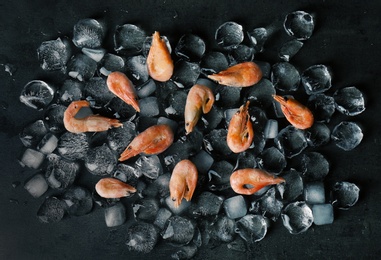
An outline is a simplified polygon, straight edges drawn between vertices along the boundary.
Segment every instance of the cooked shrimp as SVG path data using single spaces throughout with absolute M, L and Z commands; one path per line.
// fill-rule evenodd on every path
M 173 143 L 174 135 L 172 129 L 167 125 L 163 124 L 161 125 L 155 125 L 148 128 L 144 131 L 138 134 L 131 142 L 120 156 L 119 161 L 124 161 L 137 155 L 141 153 L 153 155 L 154 154 L 158 154 L 164 151 Z
M 283 178 L 275 176 L 265 171 L 259 169 L 249 168 L 241 169 L 234 172 L 232 174 L 230 177 L 230 183 L 231 187 L 236 193 L 246 195 L 251 195 L 263 188 L 263 187 L 280 183 L 285 182 Z
M 214 103 L 214 97 L 213 93 L 210 88 L 199 84 L 195 84 L 190 90 L 187 96 L 184 115 L 185 117 L 185 125 L 186 133 L 188 134 L 193 131 L 194 128 L 201 116 L 201 109 L 204 114 L 210 111 Z
M 164 82 L 170 79 L 173 73 L 174 65 L 172 60 L 171 55 L 165 42 L 160 38 L 160 34 L 156 31 L 153 35 L 152 43 L 147 57 L 148 72 L 151 77 L 157 81 Z
M 286 118 L 295 128 L 302 129 L 306 129 L 312 126 L 314 122 L 314 117 L 311 111 L 305 106 L 296 100 L 292 98 L 285 98 L 277 95 L 273 95 L 274 99 L 281 104 L 281 108 Z
M 243 152 L 249 148 L 252 142 L 254 137 L 254 133 L 248 110 L 249 104 L 248 100 L 245 105 L 242 105 L 237 113 L 233 115 L 232 119 L 230 121 L 228 129 L 227 140 L 228 147 L 235 153 Z
M 66 129 L 70 132 L 74 133 L 91 132 L 98 132 L 105 131 L 113 127 L 120 127 L 123 125 L 117 119 L 113 119 L 105 117 L 98 115 L 91 115 L 84 118 L 75 118 L 76 115 L 81 108 L 86 107 L 90 107 L 89 101 L 84 100 L 78 101 L 73 101 L 64 112 L 64 125 Z
M 114 94 L 124 101 L 126 103 L 132 106 L 136 111 L 140 112 L 140 111 L 137 94 L 136 93 L 135 88 L 133 84 L 124 73 L 115 71 L 115 72 L 110 73 L 107 78 L 107 85 L 109 90 Z
M 228 86 L 237 87 L 248 87 L 253 85 L 257 83 L 261 80 L 262 76 L 262 72 L 258 65 L 253 62 L 244 62 L 232 66 L 227 69 L 216 74 L 208 75 L 208 79 L 209 78 L 216 81 L 220 84 Z
M 170 193 L 171 198 L 174 203 L 175 207 L 179 207 L 184 197 L 188 201 L 190 201 L 192 197 L 197 184 L 198 172 L 196 166 L 189 160 L 185 159 L 176 164 L 171 176 L 169 185 Z
M 117 179 L 113 178 L 104 178 L 100 180 L 99 180 L 97 184 L 95 186 L 96 191 L 101 197 L 106 198 L 120 198 L 130 196 L 131 194 L 136 192 L 136 189 L 130 185 Z

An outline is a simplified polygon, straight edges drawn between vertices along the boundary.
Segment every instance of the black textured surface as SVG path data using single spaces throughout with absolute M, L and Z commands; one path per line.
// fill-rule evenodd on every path
M 0 64 L 8 63 L 18 69 L 11 75 L 0 65 L 0 138 L 1 142 L 0 157 L 1 162 L 0 183 L 0 259 L 167 259 L 176 249 L 161 243 L 151 252 L 143 255 L 130 252 L 124 244 L 126 227 L 108 229 L 104 223 L 103 210 L 96 207 L 91 214 L 79 217 L 67 217 L 59 223 L 41 224 L 35 214 L 45 198 L 33 199 L 23 188 L 23 182 L 32 173 L 18 165 L 17 159 L 25 149 L 19 139 L 18 134 L 26 124 L 42 117 L 41 113 L 27 107 L 19 101 L 19 95 L 23 86 L 32 79 L 50 79 L 57 82 L 61 79 L 53 79 L 54 73 L 46 73 L 39 67 L 36 51 L 41 42 L 63 36 L 71 36 L 73 25 L 80 19 L 90 17 L 104 19 L 109 29 L 106 39 L 105 48 L 112 49 L 112 34 L 116 25 L 131 23 L 139 24 L 149 34 L 156 30 L 167 36 L 174 45 L 183 33 L 194 32 L 206 40 L 208 49 L 216 47 L 213 41 L 215 29 L 224 22 L 231 20 L 240 23 L 248 30 L 256 27 L 271 25 L 280 26 L 286 14 L 296 10 L 304 10 L 316 15 L 316 26 L 313 35 L 291 62 L 301 70 L 311 65 L 322 63 L 331 66 L 333 73 L 333 87 L 331 93 L 337 88 L 354 85 L 366 94 L 366 111 L 350 119 L 361 124 L 364 134 L 363 142 L 353 151 L 345 152 L 331 145 L 321 150 L 331 162 L 331 169 L 326 179 L 328 184 L 338 180 L 354 181 L 361 188 L 360 199 L 354 207 L 347 211 L 335 211 L 335 220 L 332 225 L 314 226 L 301 235 L 290 235 L 279 221 L 270 228 L 266 237 L 245 253 L 228 250 L 226 244 L 204 247 L 199 250 L 194 259 L 297 259 L 378 258 L 381 253 L 379 242 L 381 238 L 381 205 L 381 177 L 380 173 L 381 139 L 380 133 L 381 123 L 380 110 L 381 82 L 380 78 L 381 36 L 380 1 L 192 1 L 161 0 L 157 1 L 62 1 L 0 1 Z M 278 61 L 275 48 L 270 48 L 266 57 L 272 63 Z M 287 39 L 285 32 L 281 30 L 275 40 Z M 334 120 L 340 121 L 347 118 L 336 113 Z M 15 182 L 22 182 L 15 189 L 11 184 Z

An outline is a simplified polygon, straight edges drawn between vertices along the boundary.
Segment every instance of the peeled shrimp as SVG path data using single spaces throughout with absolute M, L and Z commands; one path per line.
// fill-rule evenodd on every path
M 261 80 L 262 76 L 262 72 L 258 65 L 253 62 L 244 62 L 232 66 L 227 69 L 216 74 L 208 75 L 208 79 L 209 78 L 216 81 L 220 84 L 228 86 L 237 87 L 248 87 L 253 85 L 257 83 Z
M 156 31 L 153 35 L 152 43 L 147 57 L 148 72 L 151 77 L 157 81 L 164 82 L 170 79 L 173 73 L 174 67 L 171 55 L 165 42 L 160 38 L 160 34 Z
M 114 94 L 124 101 L 126 103 L 132 106 L 136 111 L 140 112 L 140 111 L 137 94 L 136 93 L 135 88 L 133 84 L 124 73 L 116 71 L 111 73 L 110 73 L 107 78 L 107 85 L 109 90 Z
M 100 180 L 99 180 L 97 184 L 95 186 L 96 191 L 101 197 L 106 198 L 120 198 L 130 196 L 131 194 L 136 192 L 136 189 L 130 185 L 119 180 L 114 178 L 104 178 Z
M 244 151 L 248 149 L 252 142 L 254 137 L 254 133 L 248 110 L 249 104 L 248 100 L 245 105 L 242 105 L 237 113 L 235 113 L 230 121 L 228 129 L 227 140 L 228 147 L 235 153 L 239 153 Z
M 199 84 L 195 84 L 190 90 L 187 96 L 184 115 L 185 117 L 185 125 L 186 133 L 188 134 L 193 131 L 194 128 L 201 116 L 201 111 L 204 113 L 208 113 L 211 109 L 214 103 L 214 97 L 213 93 L 210 88 Z
M 172 129 L 167 125 L 163 124 L 161 125 L 155 125 L 148 128 L 144 131 L 137 135 L 131 142 L 120 156 L 119 161 L 124 161 L 137 155 L 141 153 L 153 155 L 154 154 L 158 154 L 166 150 L 173 142 L 174 137 Z
M 274 99 L 280 103 L 282 111 L 286 118 L 295 128 L 302 129 L 306 129 L 312 126 L 314 122 L 314 118 L 312 112 L 305 106 L 300 103 L 296 100 L 292 98 L 285 98 L 277 95 L 273 95 Z
M 113 119 L 105 117 L 98 115 L 91 115 L 84 118 L 75 118 L 76 115 L 81 108 L 86 107 L 90 107 L 90 103 L 84 99 L 79 101 L 73 101 L 64 112 L 64 125 L 66 129 L 70 132 L 74 133 L 91 132 L 98 132 L 105 131 L 113 127 L 120 127 L 123 125 L 117 119 Z
M 192 197 L 197 184 L 198 172 L 196 166 L 189 160 L 185 159 L 177 163 L 172 173 L 169 185 L 170 193 L 171 198 L 174 203 L 175 207 L 179 207 L 184 197 L 188 201 L 190 201 Z
M 232 174 L 230 177 L 230 183 L 231 187 L 236 193 L 244 195 L 251 195 L 268 185 L 272 185 L 284 182 L 286 181 L 283 178 L 275 176 L 265 171 L 259 169 L 249 168 L 241 169 L 234 172 Z

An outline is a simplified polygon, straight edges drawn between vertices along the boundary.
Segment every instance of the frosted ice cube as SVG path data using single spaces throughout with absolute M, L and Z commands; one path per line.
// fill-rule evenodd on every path
M 133 24 L 126 24 L 119 26 L 117 26 L 114 35 L 114 46 L 115 51 L 130 55 L 133 55 L 141 52 L 143 44 L 146 38 L 146 34 L 144 30 L 137 26 Z
M 192 239 L 195 231 L 195 227 L 191 221 L 187 218 L 179 216 L 173 216 L 169 218 L 169 219 L 166 227 L 162 234 L 163 239 L 164 239 L 169 242 L 173 243 L 177 245 L 184 245 L 189 243 Z
M 89 48 L 86 47 L 82 48 L 82 53 L 86 55 L 92 59 L 97 62 L 101 61 L 104 56 L 106 52 L 106 50 L 102 48 Z
M 240 102 L 241 92 L 241 88 L 232 87 L 220 85 L 218 85 L 213 92 L 216 98 L 218 95 L 219 99 L 214 101 L 217 106 L 219 106 L 225 108 L 229 108 L 240 107 L 241 103 Z
M 303 201 L 297 201 L 287 205 L 283 210 L 281 215 L 283 222 L 283 224 L 291 234 L 298 234 L 306 231 L 312 225 L 313 221 L 313 216 L 311 208 Z
M 69 160 L 77 160 L 84 159 L 86 156 L 87 152 L 89 149 L 89 144 L 87 135 L 84 133 L 77 133 L 65 132 L 59 139 L 57 149 L 58 153 L 65 158 Z
M 257 106 L 263 108 L 267 108 L 271 106 L 274 100 L 272 96 L 276 94 L 276 91 L 271 81 L 267 79 L 263 78 L 253 87 L 249 88 L 248 88 L 244 90 L 245 96 L 250 103 L 251 106 Z
M 21 166 L 25 167 L 25 166 L 30 168 L 37 169 L 41 166 L 45 158 L 45 155 L 42 153 L 36 150 L 29 148 L 25 150 L 19 162 L 20 162 Z
M 319 122 L 315 122 L 312 127 L 308 128 L 310 129 L 305 130 L 305 135 L 307 139 L 309 146 L 313 147 L 317 147 L 322 146 L 328 143 L 329 143 L 331 136 L 331 131 L 326 124 Z
M 256 201 L 251 212 L 256 213 L 260 213 L 265 216 L 272 219 L 274 221 L 276 221 L 280 215 L 283 207 L 283 205 L 282 201 L 281 201 L 276 198 L 276 194 L 274 186 L 268 190 L 266 192 L 261 198 Z
M 168 220 L 172 215 L 171 211 L 165 208 L 160 208 L 157 213 L 156 217 L 153 223 L 156 226 L 161 230 L 163 230 L 165 227 Z
M 143 55 L 140 55 L 136 56 L 128 57 L 125 62 L 126 72 L 126 73 L 129 77 L 130 80 L 135 84 L 141 84 L 145 82 L 149 79 L 148 68 L 147 64 L 146 63 L 146 59 Z
M 83 92 L 84 88 L 84 86 L 83 82 L 80 82 L 76 80 L 70 79 L 66 79 L 63 84 L 58 91 L 58 95 L 60 100 L 64 105 L 68 105 L 73 101 L 81 100 L 84 96 Z
M 49 187 L 46 181 L 46 180 L 42 174 L 38 173 L 30 178 L 29 180 L 25 182 L 24 187 L 29 193 L 31 195 L 35 198 L 39 198 L 40 197 L 47 191 Z
M 90 48 L 96 48 L 101 46 L 103 39 L 105 33 L 102 24 L 97 21 L 97 20 L 89 18 L 79 20 L 74 26 L 73 31 L 73 38 L 72 40 L 75 46 L 79 48 L 87 47 Z
M 62 197 L 62 199 L 67 205 L 67 212 L 72 216 L 81 216 L 87 214 L 92 211 L 93 205 L 93 200 L 91 192 L 85 188 L 80 186 L 73 186 L 66 190 Z
M 127 236 L 126 243 L 127 247 L 130 251 L 134 251 L 142 253 L 146 253 L 150 252 L 154 248 L 158 241 L 158 232 L 153 224 L 141 222 L 137 222 L 132 225 L 128 229 L 126 233 L 126 238 Z
M 58 155 L 54 154 L 47 155 L 48 163 L 45 173 L 45 176 L 49 186 L 53 188 L 62 190 L 73 184 L 76 178 L 80 168 L 79 164 L 75 162 L 69 161 L 64 159 Z
M 205 42 L 199 36 L 192 34 L 186 34 L 182 36 L 181 36 L 175 48 L 175 53 L 177 56 L 186 60 L 193 61 L 199 61 L 205 52 Z
M 82 81 L 86 81 L 93 77 L 97 68 L 97 62 L 92 59 L 86 55 L 82 53 L 77 53 L 77 54 L 73 56 L 70 60 L 68 64 L 68 75 L 72 78 L 76 79 L 82 82 Z
M 228 49 L 234 48 L 242 42 L 244 38 L 243 27 L 239 24 L 235 22 L 231 21 L 223 23 L 216 31 L 215 36 L 216 43 L 223 48 Z
M 224 115 L 225 121 L 226 126 L 229 126 L 229 124 L 232 118 L 239 110 L 239 108 L 229 108 L 231 109 L 227 109 L 224 111 Z
M 151 179 L 157 179 L 158 177 L 159 176 L 163 174 L 163 168 L 160 161 L 159 157 L 157 155 L 153 155 L 147 156 L 141 155 L 135 163 L 135 168 L 141 172 L 143 173 L 143 175 Z
M 97 106 L 102 106 L 107 103 L 110 102 L 111 99 L 115 97 L 115 95 L 111 92 L 109 90 L 105 79 L 101 77 L 94 77 L 85 83 L 85 94 L 86 98 L 93 100 L 94 100 Z
M 346 151 L 349 151 L 353 149 L 359 145 L 362 140 L 363 136 L 362 130 L 359 126 L 359 125 L 354 122 L 342 121 L 344 122 L 342 122 L 335 126 L 331 134 L 331 139 L 336 145 L 338 147 Z
M 191 205 L 191 214 L 197 216 L 213 216 L 218 214 L 222 206 L 223 202 L 223 198 L 212 193 L 207 191 L 204 191 L 197 197 L 195 203 Z
M 331 204 L 316 204 L 312 206 L 312 211 L 315 225 L 321 225 L 332 224 L 334 220 L 334 215 L 333 208 Z
M 159 203 L 157 199 L 155 198 L 143 198 L 134 202 L 132 206 L 133 208 L 134 215 L 137 220 L 140 220 L 148 222 L 152 222 L 154 221 L 159 210 Z
M 257 167 L 257 163 L 255 155 L 250 151 L 245 151 L 238 154 L 236 165 L 234 166 L 234 170 L 249 168 L 255 168 Z
M 175 132 L 176 134 L 178 127 L 178 123 L 174 120 L 170 119 L 166 117 L 159 117 L 157 123 L 159 125 L 164 124 L 170 126 L 174 134 Z
M 235 232 L 239 234 L 241 238 L 245 240 L 248 243 L 258 242 L 264 238 L 267 232 L 267 223 L 266 219 L 262 216 L 261 215 L 247 214 L 247 215 L 243 217 L 236 222 L 236 225 Z
M 104 209 L 105 222 L 107 227 L 114 227 L 122 225 L 126 220 L 126 209 L 124 205 L 120 202 L 117 202 L 117 203 Z
M 229 60 L 231 65 L 249 61 L 251 61 L 254 59 L 254 55 L 255 51 L 254 48 L 247 46 L 248 45 L 239 44 L 237 47 L 231 50 L 230 51 L 228 55 Z
M 151 36 L 147 36 L 143 43 L 142 52 L 142 54 L 147 57 L 151 46 L 153 37 Z M 168 39 L 165 35 L 161 35 L 160 37 L 162 41 L 166 44 L 166 46 L 170 53 L 172 52 L 172 48 L 169 40 Z
M 314 20 L 311 14 L 308 13 L 304 11 L 294 11 L 296 12 L 289 13 L 286 17 L 283 24 L 284 28 L 288 35 L 292 36 L 299 40 L 305 40 L 309 39 L 312 35 L 314 28 Z
M 235 235 L 235 221 L 232 219 L 228 217 L 223 215 L 219 215 L 213 224 L 213 235 L 216 240 L 223 242 L 230 242 L 234 239 Z
M 196 254 L 198 250 L 198 247 L 194 243 L 190 243 L 190 244 L 183 246 L 177 249 L 175 253 L 171 254 L 171 258 L 174 259 L 180 260 L 181 259 L 192 259 Z
M 247 213 L 247 205 L 245 199 L 242 195 L 238 195 L 227 199 L 223 202 L 223 206 L 226 214 L 230 219 L 237 219 L 242 217 L 246 215 Z
M 304 199 L 306 203 L 311 204 L 321 204 L 325 203 L 325 192 L 324 183 L 322 182 L 309 182 L 308 184 L 307 182 L 304 188 Z
M 327 66 L 320 64 L 319 65 L 315 65 L 311 66 L 305 70 L 303 72 L 301 76 L 301 80 L 305 90 L 308 95 L 321 93 L 326 91 L 331 88 L 332 85 L 331 80 L 331 74 Z
M 69 43 L 64 39 L 58 38 L 55 40 L 45 41 L 41 43 L 37 50 L 38 58 L 40 65 L 43 70 L 50 70 L 48 71 L 59 70 L 64 71 L 66 68 L 66 64 L 70 57 L 71 52 Z
M 114 54 L 108 53 L 106 53 L 101 62 L 100 73 L 105 76 L 107 76 L 112 72 L 117 71 L 124 72 L 125 66 L 125 58 L 122 57 Z
M 228 161 L 223 160 L 221 161 L 214 162 L 211 168 L 208 173 L 208 185 L 209 189 L 213 191 L 218 190 L 220 191 L 223 190 L 230 188 L 230 178 L 231 174 L 233 171 L 233 165 L 228 162 Z
M 264 137 L 267 139 L 274 139 L 278 134 L 278 121 L 273 119 L 269 119 L 266 123 L 264 130 Z
M 271 80 L 275 88 L 282 91 L 295 91 L 299 88 L 300 80 L 300 75 L 298 70 L 291 64 L 287 62 L 280 62 L 273 65 L 272 68 L 271 76 Z
M 309 97 L 307 106 L 312 110 L 314 115 L 314 119 L 317 121 L 329 122 L 332 116 L 336 109 L 336 105 L 333 97 L 320 93 L 321 94 L 314 94 Z
M 300 156 L 300 169 L 299 169 L 303 174 L 307 180 L 314 181 L 323 180 L 328 173 L 329 171 L 330 166 L 328 160 L 325 158 L 323 154 L 316 152 L 308 152 Z
M 104 176 L 112 173 L 115 167 L 116 167 L 117 161 L 116 155 L 105 143 L 101 146 L 95 147 L 91 149 L 89 149 L 85 158 L 84 157 L 85 165 L 86 169 L 91 173 L 95 175 Z
M 180 207 L 175 207 L 174 201 L 172 200 L 170 196 L 169 196 L 165 199 L 165 203 L 166 205 L 172 213 L 176 215 L 180 215 L 186 211 L 190 206 L 191 205 L 191 201 L 188 201 L 184 199 L 182 200 L 180 205 L 178 206 Z
M 257 161 L 260 168 L 272 173 L 277 174 L 281 173 L 284 168 L 286 167 L 287 163 L 285 156 L 278 148 L 274 147 L 270 147 L 265 149 L 262 153 L 257 156 Z
M 49 197 L 45 199 L 45 200 L 39 208 L 37 212 L 37 216 L 41 223 L 51 223 L 58 222 L 63 219 L 63 218 L 65 214 L 66 206 L 65 202 L 62 201 L 55 197 Z
M 45 82 L 40 80 L 33 80 L 29 82 L 23 87 L 21 94 L 19 98 L 21 102 L 30 107 L 38 110 L 42 110 L 50 104 L 54 97 L 55 90 L 49 85 Z
M 24 127 L 22 131 L 20 132 L 19 136 L 21 141 L 25 147 L 35 147 L 42 139 L 47 133 L 48 131 L 43 121 L 44 120 L 37 120 L 33 122 Z
M 160 111 L 159 105 L 160 107 L 159 100 L 155 97 L 146 97 L 144 98 L 139 100 L 140 112 L 140 116 L 153 117 L 158 116 Z
M 365 110 L 365 102 L 363 94 L 359 89 L 353 86 L 342 88 L 341 88 L 334 93 L 333 97 L 336 103 L 336 106 L 337 110 L 344 114 L 349 116 L 353 116 L 357 115 L 361 113 Z
M 291 202 L 298 198 L 303 192 L 304 188 L 303 180 L 300 173 L 293 169 L 288 170 L 290 171 L 285 172 L 282 176 L 285 180 L 285 188 L 283 194 L 283 198 L 287 201 Z
M 342 181 L 338 181 L 340 182 L 336 182 L 333 188 L 333 194 L 334 198 L 333 205 L 334 205 L 341 209 L 348 209 L 351 207 L 358 201 L 360 189 L 359 188 L 356 184 L 350 182 Z

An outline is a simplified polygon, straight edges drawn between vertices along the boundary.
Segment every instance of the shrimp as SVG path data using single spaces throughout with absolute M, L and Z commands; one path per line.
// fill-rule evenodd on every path
M 160 153 L 164 151 L 173 143 L 174 135 L 172 129 L 167 125 L 163 124 L 161 125 L 155 125 L 148 128 L 144 131 L 138 134 L 131 142 L 120 156 L 119 161 L 124 161 L 137 155 L 141 153 L 149 154 L 151 155 Z
M 213 93 L 210 88 L 199 84 L 195 84 L 190 90 L 187 96 L 184 115 L 185 117 L 185 125 L 186 133 L 188 134 L 193 131 L 194 128 L 201 116 L 201 109 L 203 113 L 208 113 L 211 109 L 215 101 Z
M 121 72 L 116 71 L 111 73 L 110 73 L 107 78 L 107 84 L 108 88 L 110 91 L 121 99 L 126 103 L 130 105 L 138 112 L 140 112 L 140 110 L 137 95 L 133 84 L 132 83 L 125 74 Z
M 165 42 L 160 37 L 160 35 L 158 31 L 154 32 L 152 42 L 147 58 L 148 74 L 154 79 L 161 82 L 164 82 L 170 79 L 173 73 L 174 65 L 172 60 L 171 55 Z
M 91 115 L 84 118 L 75 118 L 76 115 L 81 108 L 86 107 L 90 107 L 90 103 L 85 100 L 80 100 L 78 101 L 73 101 L 64 112 L 64 125 L 66 129 L 70 132 L 74 133 L 91 132 L 98 132 L 105 131 L 113 127 L 121 127 L 122 125 L 119 120 L 105 117 L 98 115 Z
M 281 104 L 281 108 L 286 118 L 295 128 L 302 129 L 306 129 L 312 126 L 314 122 L 314 117 L 311 111 L 305 106 L 300 103 L 296 100 L 292 98 L 285 98 L 277 95 L 273 95 L 274 99 Z
M 254 137 L 254 133 L 252 125 L 248 111 L 250 101 L 247 101 L 245 105 L 242 105 L 237 113 L 233 115 L 232 119 L 230 121 L 228 129 L 227 139 L 227 143 L 230 149 L 235 153 L 243 152 L 249 148 L 252 142 Z
M 106 198 L 120 198 L 130 196 L 131 193 L 135 193 L 136 189 L 130 185 L 119 180 L 114 178 L 104 178 L 100 180 L 99 180 L 95 186 L 96 191 L 101 197 Z
M 253 62 L 244 62 L 232 66 L 225 70 L 215 74 L 209 75 L 208 74 L 208 78 L 216 81 L 220 84 L 228 86 L 237 87 L 248 87 L 253 85 L 257 83 L 261 80 L 262 76 L 262 72 L 258 65 Z
M 231 187 L 236 193 L 244 195 L 251 195 L 266 186 L 281 183 L 286 181 L 283 178 L 275 176 L 263 170 L 251 168 L 247 168 L 245 169 L 241 169 L 234 172 L 232 174 L 230 177 L 230 183 Z
M 197 184 L 198 176 L 198 172 L 196 167 L 189 159 L 184 159 L 176 164 L 171 176 L 169 184 L 170 194 L 171 199 L 174 203 L 175 207 L 179 207 L 183 199 L 183 198 L 190 202 Z

